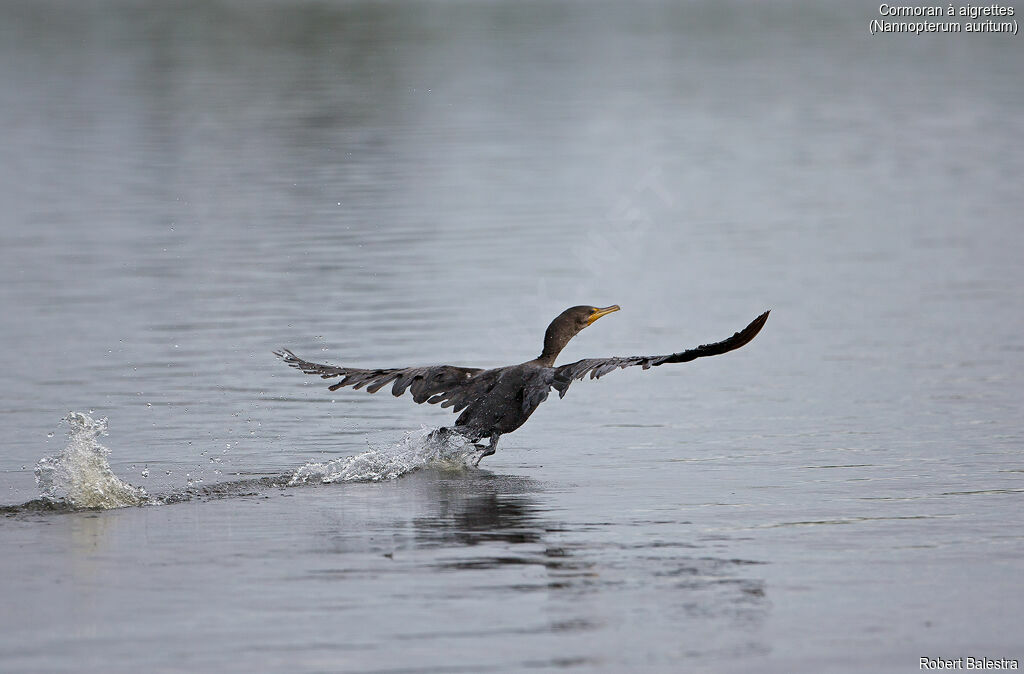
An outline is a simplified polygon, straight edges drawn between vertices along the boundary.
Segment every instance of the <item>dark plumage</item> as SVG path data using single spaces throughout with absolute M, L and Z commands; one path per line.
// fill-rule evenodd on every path
M 289 365 L 305 373 L 318 375 L 325 379 L 342 377 L 341 381 L 330 386 L 331 391 L 347 386 L 373 393 L 391 383 L 393 396 L 401 396 L 409 389 L 416 403 L 440 404 L 461 413 L 452 429 L 473 442 L 488 438 L 489 445 L 476 445 L 480 450 L 475 465 L 484 457 L 494 454 L 499 436 L 517 430 L 547 398 L 552 387 L 563 397 L 573 381 L 589 375 L 591 379 L 599 378 L 615 369 L 638 365 L 646 369 L 668 363 L 687 362 L 701 357 L 717 355 L 742 347 L 755 337 L 767 321 L 769 312 L 764 312 L 741 331 L 722 341 L 663 356 L 641 356 L 586 359 L 557 367 L 553 366 L 556 358 L 572 337 L 601 317 L 620 309 L 617 305 L 604 308 L 578 306 L 565 310 L 547 327 L 541 356 L 521 364 L 487 370 L 446 365 L 383 369 L 359 369 L 314 363 L 300 358 L 286 348 L 273 352 Z

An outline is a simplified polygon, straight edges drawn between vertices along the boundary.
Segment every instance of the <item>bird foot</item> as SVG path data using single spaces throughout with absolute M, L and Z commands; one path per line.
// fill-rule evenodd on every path
M 483 458 L 494 454 L 496 450 L 489 446 L 478 444 L 473 445 L 479 450 L 472 461 L 473 467 L 478 467 Z

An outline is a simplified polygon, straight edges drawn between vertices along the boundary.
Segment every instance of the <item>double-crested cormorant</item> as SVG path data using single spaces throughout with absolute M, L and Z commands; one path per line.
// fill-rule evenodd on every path
M 769 315 L 768 310 L 756 318 L 743 330 L 724 340 L 669 355 L 593 358 L 555 367 L 555 358 L 574 336 L 601 317 L 621 309 L 617 304 L 609 307 L 576 306 L 566 310 L 553 320 L 546 330 L 542 353 L 537 358 L 520 364 L 487 370 L 446 365 L 383 369 L 361 369 L 313 363 L 300 358 L 286 348 L 274 352 L 283 361 L 307 374 L 315 374 L 323 378 L 344 377 L 341 381 L 330 386 L 331 392 L 347 385 L 374 393 L 393 381 L 392 394 L 399 397 L 409 389 L 416 403 L 438 403 L 460 413 L 453 430 L 474 443 L 488 437 L 489 445 L 476 444 L 480 451 L 473 464 L 477 466 L 482 458 L 494 454 L 500 436 L 518 429 L 547 397 L 552 387 L 563 397 L 572 382 L 589 374 L 591 379 L 599 378 L 615 369 L 639 365 L 645 369 L 669 363 L 687 362 L 701 357 L 718 355 L 742 347 L 753 339 L 763 327 Z

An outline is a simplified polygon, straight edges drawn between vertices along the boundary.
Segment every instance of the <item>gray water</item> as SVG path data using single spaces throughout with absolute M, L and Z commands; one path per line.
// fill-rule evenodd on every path
M 1019 612 L 1024 598 L 1024 468 L 1020 373 L 1024 358 L 1023 41 L 1008 35 L 869 35 L 877 3 L 299 2 L 256 3 L 6 2 L 0 6 L 0 347 L 0 505 L 0 670 L 11 671 L 519 672 L 524 671 L 909 672 L 928 657 L 1024 658 Z M 284 346 L 312 360 L 377 367 L 439 363 L 492 367 L 536 357 L 546 323 L 568 305 L 623 306 L 576 338 L 560 358 L 668 353 L 729 336 L 768 307 L 773 315 L 754 343 L 721 357 L 575 383 L 563 401 L 553 397 L 476 470 L 463 465 L 464 448 L 427 446 L 425 433 L 454 419 L 443 409 L 361 391 L 335 391 L 277 362 L 270 351 Z

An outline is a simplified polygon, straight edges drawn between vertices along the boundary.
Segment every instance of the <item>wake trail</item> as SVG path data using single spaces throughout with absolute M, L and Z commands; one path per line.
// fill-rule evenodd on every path
M 172 504 L 195 499 L 214 499 L 256 494 L 267 489 L 350 482 L 376 482 L 396 479 L 425 467 L 438 467 L 449 470 L 463 470 L 477 451 L 472 443 L 456 433 L 427 428 L 407 433 L 396 443 L 368 449 L 362 453 L 321 462 L 311 461 L 290 472 L 281 475 L 189 487 L 164 494 L 150 494 L 144 488 L 133 485 L 115 475 L 109 463 L 110 450 L 98 440 L 108 434 L 108 418 L 94 419 L 85 413 L 71 412 L 62 420 L 68 427 L 68 441 L 61 453 L 39 459 L 34 470 L 40 498 L 18 505 L 0 506 L 0 514 L 11 515 L 26 512 L 71 512 L 85 510 L 103 510 L 137 506 Z

